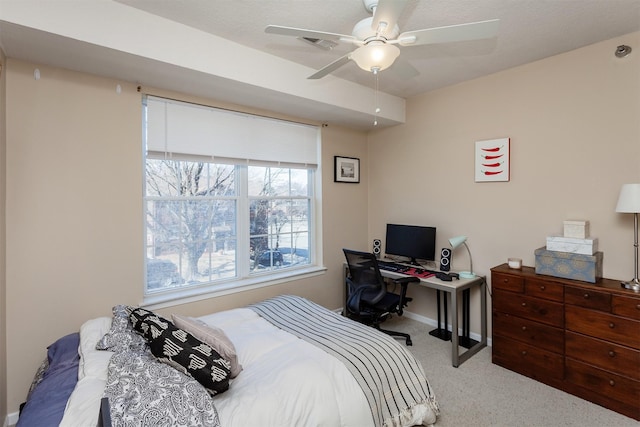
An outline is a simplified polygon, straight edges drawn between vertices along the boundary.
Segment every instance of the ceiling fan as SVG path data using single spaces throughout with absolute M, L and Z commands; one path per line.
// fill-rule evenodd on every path
M 373 15 L 358 22 L 353 28 L 352 35 L 348 35 L 298 28 L 273 25 L 268 25 L 265 29 L 265 33 L 299 37 L 314 40 L 326 40 L 335 42 L 350 43 L 358 46 L 355 50 L 339 58 L 311 75 L 307 79 L 319 79 L 343 66 L 352 60 L 361 68 L 375 74 L 391 66 L 400 54 L 400 49 L 396 45 L 404 47 L 490 38 L 497 35 L 499 19 L 410 31 L 401 33 L 397 23 L 398 18 L 404 9 L 408 0 L 363 0 L 364 6 Z

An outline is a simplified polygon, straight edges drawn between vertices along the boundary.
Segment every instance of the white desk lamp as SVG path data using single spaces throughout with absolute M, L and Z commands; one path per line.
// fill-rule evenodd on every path
M 453 237 L 448 240 L 454 251 L 458 246 L 463 245 L 465 246 L 468 252 L 470 260 L 470 271 L 462 271 L 458 273 L 461 278 L 467 278 L 469 279 L 477 277 L 473 272 L 472 261 L 471 253 L 467 244 L 466 245 L 467 236 L 456 236 L 458 237 Z
M 616 212 L 623 213 L 634 213 L 634 278 L 627 282 L 621 282 L 622 287 L 632 290 L 636 292 L 640 292 L 640 280 L 638 276 L 638 213 L 640 213 L 640 183 L 636 183 L 632 184 L 624 184 L 621 189 L 617 203 Z

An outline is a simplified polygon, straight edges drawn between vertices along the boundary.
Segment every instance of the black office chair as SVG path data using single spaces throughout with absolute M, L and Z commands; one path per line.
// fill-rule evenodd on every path
M 404 308 L 411 299 L 406 296 L 408 283 L 420 281 L 417 277 L 403 277 L 391 281 L 395 284 L 400 285 L 400 295 L 387 291 L 387 283 L 380 272 L 377 260 L 374 254 L 365 252 L 343 249 L 348 264 L 349 272 L 346 280 L 347 284 L 347 299 L 345 312 L 346 316 L 360 322 L 371 326 L 387 334 L 405 338 L 407 346 L 413 345 L 409 334 L 387 330 L 380 328 L 380 324 L 395 313 L 401 316 Z

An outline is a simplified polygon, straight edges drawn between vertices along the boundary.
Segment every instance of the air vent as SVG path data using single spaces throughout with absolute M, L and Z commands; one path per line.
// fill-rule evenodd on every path
M 307 43 L 308 43 L 325 50 L 330 50 L 337 45 L 337 43 L 332 41 L 321 39 L 306 37 L 300 37 L 299 39 Z

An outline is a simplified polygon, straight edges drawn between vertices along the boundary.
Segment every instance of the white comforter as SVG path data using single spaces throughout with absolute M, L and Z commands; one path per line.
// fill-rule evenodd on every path
M 200 317 L 208 324 L 222 328 L 236 347 L 238 358 L 244 370 L 232 382 L 228 391 L 214 397 L 214 401 L 222 427 L 275 426 L 331 426 L 359 427 L 373 425 L 371 413 L 364 394 L 347 368 L 333 357 L 300 339 L 273 326 L 250 309 L 240 308 Z M 67 405 L 61 426 L 95 426 L 99 412 L 99 404 L 107 378 L 107 369 L 111 352 L 95 350 L 96 342 L 109 330 L 111 318 L 104 317 L 87 321 L 81 329 L 79 381 Z M 424 420 L 432 424 L 435 420 Z
M 236 347 L 243 370 L 230 386 L 228 391 L 215 397 L 214 401 L 223 427 L 240 426 L 368 426 L 373 424 L 368 403 L 360 387 L 345 366 L 327 353 L 286 332 L 280 330 L 249 309 L 236 309 L 201 317 L 202 321 L 223 328 Z

